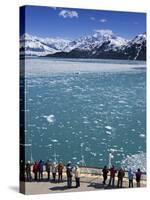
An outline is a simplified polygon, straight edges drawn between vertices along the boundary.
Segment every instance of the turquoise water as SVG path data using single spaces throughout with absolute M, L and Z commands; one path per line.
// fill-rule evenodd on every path
M 122 161 L 133 155 L 143 155 L 146 151 L 146 74 L 145 63 L 137 62 L 133 63 L 125 61 L 112 61 L 112 64 L 106 60 L 101 62 L 94 60 L 78 62 L 75 60 L 31 59 L 27 59 L 26 64 L 26 128 L 25 132 L 26 136 L 26 160 L 30 159 L 32 154 L 33 159 L 42 159 L 61 160 L 65 163 L 71 159 L 73 162 L 80 161 L 83 154 L 85 162 L 88 166 L 102 166 L 108 163 L 108 154 L 112 149 L 114 157 L 111 162 L 115 165 L 119 167 Z

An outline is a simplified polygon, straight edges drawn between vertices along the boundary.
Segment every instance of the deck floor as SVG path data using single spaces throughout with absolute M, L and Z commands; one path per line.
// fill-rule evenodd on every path
M 75 181 L 73 177 L 72 181 L 73 180 L 72 184 L 72 188 L 67 188 L 66 176 L 64 174 L 63 180 L 62 182 L 58 182 L 56 179 L 56 182 L 50 181 L 46 181 L 46 179 L 40 182 L 33 182 L 35 181 L 29 182 L 25 182 L 25 193 L 29 195 L 32 194 L 40 194 L 53 193 L 66 192 L 70 192 L 89 191 L 97 190 L 112 189 L 117 189 L 116 184 L 117 186 L 117 177 L 115 180 L 115 188 L 109 187 L 108 188 L 109 176 L 105 186 L 102 183 L 102 177 L 103 176 L 82 174 L 81 178 L 80 179 L 80 186 L 79 188 L 75 188 Z M 128 179 L 126 178 L 124 178 L 123 184 L 123 188 L 128 188 Z M 146 187 L 146 180 L 142 180 L 141 183 L 141 187 Z M 21 186 L 23 189 L 24 185 L 24 182 L 21 182 Z M 136 188 L 136 182 L 134 179 L 134 188 Z

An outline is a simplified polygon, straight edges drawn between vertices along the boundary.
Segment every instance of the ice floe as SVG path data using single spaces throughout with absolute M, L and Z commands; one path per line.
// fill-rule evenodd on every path
M 58 141 L 57 139 L 52 139 L 51 141 L 55 143 L 59 142 Z
M 111 132 L 110 131 L 106 131 L 107 134 L 110 135 L 111 135 Z
M 47 120 L 50 124 L 55 122 L 55 117 L 53 114 L 46 116 L 42 116 L 47 119 Z
M 145 138 L 145 134 L 140 134 L 139 137 L 144 138 Z
M 105 126 L 106 129 L 111 130 L 112 130 L 112 127 L 110 126 Z
M 142 170 L 140 171 L 146 172 L 146 153 L 142 152 L 141 153 L 132 155 L 127 155 L 125 159 L 121 161 L 121 166 L 128 170 L 130 168 L 135 171 L 139 168 Z

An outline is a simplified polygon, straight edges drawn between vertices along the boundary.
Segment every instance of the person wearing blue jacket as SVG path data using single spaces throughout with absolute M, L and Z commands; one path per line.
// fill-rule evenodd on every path
M 129 188 L 132 187 L 133 189 L 133 180 L 134 174 L 131 168 L 128 170 L 128 176 L 129 184 Z
M 43 178 L 43 170 L 44 164 L 42 160 L 40 160 L 38 168 L 39 174 L 39 180 L 40 182 Z

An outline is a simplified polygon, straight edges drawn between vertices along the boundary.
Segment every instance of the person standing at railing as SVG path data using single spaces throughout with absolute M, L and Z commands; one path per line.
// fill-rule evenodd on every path
M 42 160 L 41 159 L 38 165 L 39 175 L 39 181 L 43 180 L 43 170 L 44 164 Z
M 141 171 L 139 167 L 136 173 L 136 177 L 137 187 L 140 187 L 140 184 L 142 172 Z
M 54 183 L 56 180 L 57 166 L 56 162 L 53 162 L 52 167 L 52 171 L 53 179 Z
M 35 161 L 33 166 L 34 180 L 37 181 L 37 177 L 38 169 L 38 161 Z
M 131 168 L 128 170 L 128 174 L 129 184 L 129 188 L 132 187 L 133 189 L 133 180 L 134 174 Z
M 49 182 L 50 178 L 50 168 L 51 164 L 49 160 L 47 160 L 45 164 L 47 175 L 47 179 Z
M 115 175 L 117 171 L 117 169 L 116 171 L 114 166 L 112 166 L 109 171 L 110 171 L 110 178 L 108 186 L 111 186 L 111 182 L 112 183 L 112 187 L 114 187 L 115 181 Z
M 103 174 L 103 183 L 105 186 L 107 178 L 107 177 L 109 170 L 108 171 L 106 164 L 102 170 Z
M 63 176 L 63 172 L 64 166 L 62 162 L 61 161 L 58 165 L 58 181 L 62 181 Z
M 26 167 L 25 168 L 27 179 L 27 181 L 31 181 L 32 180 L 31 171 L 31 165 L 30 161 L 27 161 Z
M 118 188 L 122 188 L 123 180 L 123 179 L 125 175 L 125 173 L 123 169 L 121 167 L 120 170 L 118 172 L 118 181 L 117 186 Z
M 69 161 L 66 167 L 67 181 L 67 187 L 70 188 L 72 187 L 72 181 L 73 171 L 72 173 L 73 167 L 71 165 L 71 161 Z
M 76 188 L 80 187 L 80 172 L 79 163 L 77 163 L 76 167 L 75 165 L 75 170 L 74 171 L 76 184 Z

